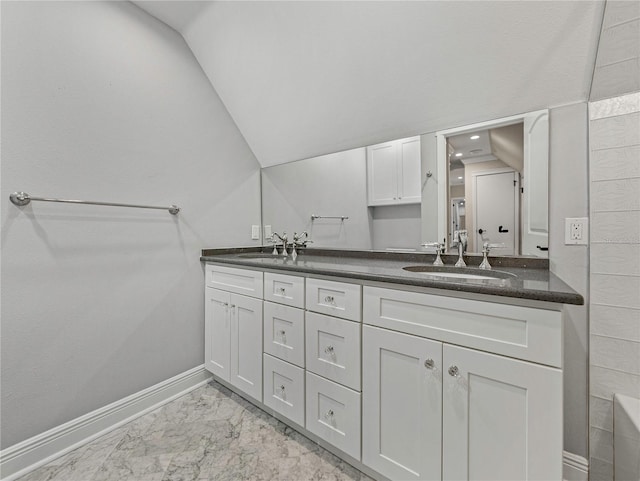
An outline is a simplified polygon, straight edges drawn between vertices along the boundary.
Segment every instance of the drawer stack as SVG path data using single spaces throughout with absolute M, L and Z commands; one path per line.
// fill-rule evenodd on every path
M 309 431 L 326 440 L 359 461 L 361 457 L 361 351 L 361 323 L 362 289 L 361 285 L 307 278 L 306 293 L 306 427 Z
M 265 287 L 264 292 L 264 358 L 263 362 L 264 376 L 264 404 L 303 427 L 304 425 L 304 369 L 305 365 L 304 344 L 305 323 L 304 318 L 304 278 L 267 272 L 264 276 Z

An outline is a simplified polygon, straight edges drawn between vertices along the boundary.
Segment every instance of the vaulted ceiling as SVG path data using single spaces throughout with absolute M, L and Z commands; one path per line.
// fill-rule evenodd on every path
M 139 1 L 135 3 L 182 34 L 260 163 L 267 166 L 384 141 L 588 99 L 604 5 L 603 1 L 557 1 L 527 1 L 303 1 Z

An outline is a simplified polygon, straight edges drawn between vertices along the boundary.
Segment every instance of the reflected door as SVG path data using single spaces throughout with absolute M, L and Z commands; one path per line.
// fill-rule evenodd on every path
M 504 244 L 504 248 L 497 250 L 494 255 L 516 255 L 518 236 L 518 174 L 514 171 L 494 173 L 480 173 L 474 176 L 474 218 L 475 240 L 474 251 L 481 252 L 484 241 L 493 244 Z

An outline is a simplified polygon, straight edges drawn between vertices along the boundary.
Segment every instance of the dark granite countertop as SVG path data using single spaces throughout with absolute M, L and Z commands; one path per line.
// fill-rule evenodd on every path
M 535 258 L 490 257 L 492 272 L 505 273 L 504 279 L 477 279 L 436 277 L 422 273 L 403 270 L 405 266 L 432 265 L 435 255 L 426 253 L 409 253 L 320 249 L 305 249 L 295 261 L 288 257 L 270 255 L 268 248 L 233 248 L 229 249 L 206 249 L 202 251 L 201 261 L 283 271 L 290 273 L 302 273 L 396 284 L 500 296 L 512 298 L 581 305 L 585 303 L 583 297 L 548 270 L 548 260 Z M 464 258 L 469 266 L 478 266 L 483 257 L 469 256 Z M 452 267 L 458 256 L 447 255 L 442 257 L 447 266 Z M 479 274 L 485 272 L 476 268 L 475 272 Z

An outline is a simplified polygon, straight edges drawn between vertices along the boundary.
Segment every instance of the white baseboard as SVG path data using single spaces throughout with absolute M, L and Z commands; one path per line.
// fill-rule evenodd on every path
M 588 481 L 588 460 L 578 455 L 565 451 L 563 453 L 563 481 Z
M 173 400 L 206 383 L 211 379 L 211 374 L 201 365 L 87 414 L 12 446 L 0 452 L 0 473 L 1 481 L 11 481 L 111 431 L 116 428 Z

